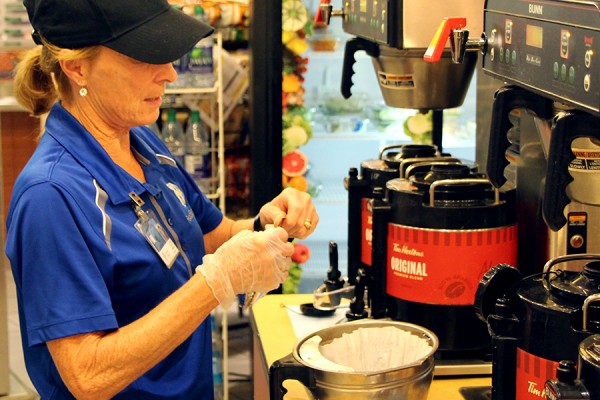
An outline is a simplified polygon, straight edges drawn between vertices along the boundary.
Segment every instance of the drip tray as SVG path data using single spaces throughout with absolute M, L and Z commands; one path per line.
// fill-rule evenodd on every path
M 480 375 L 492 375 L 492 362 L 481 360 L 460 359 L 462 360 L 435 360 L 434 376 L 457 376 Z
M 492 388 L 487 386 L 482 387 L 464 387 L 459 389 L 459 393 L 462 395 L 465 400 L 491 400 L 492 396 L 491 397 L 491 392 Z

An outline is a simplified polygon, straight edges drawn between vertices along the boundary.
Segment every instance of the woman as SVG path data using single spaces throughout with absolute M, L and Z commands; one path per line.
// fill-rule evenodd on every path
M 7 218 L 7 251 L 16 284 L 25 360 L 28 372 L 42 399 L 197 399 L 212 398 L 210 325 L 206 317 L 219 304 L 228 307 L 240 293 L 265 292 L 277 287 L 286 277 L 293 248 L 287 237 L 306 238 L 319 222 L 309 195 L 288 188 L 261 209 L 255 220 L 232 221 L 221 214 L 171 156 L 164 144 L 145 126 L 158 118 L 164 86 L 177 78 L 171 62 L 182 56 L 213 29 L 171 8 L 165 0 L 25 0 L 37 45 L 18 66 L 15 80 L 17 99 L 36 116 L 50 111 L 38 148 L 16 181 Z M 276 228 L 261 231 L 269 223 Z

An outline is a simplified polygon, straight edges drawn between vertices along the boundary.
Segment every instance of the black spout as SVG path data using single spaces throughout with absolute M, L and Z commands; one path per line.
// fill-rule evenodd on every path
M 515 333 L 518 327 L 518 320 L 512 312 L 507 298 L 502 297 L 497 300 L 496 304 L 495 313 L 488 316 L 488 326 L 492 339 L 492 400 L 514 400 L 516 392 L 516 376 L 515 371 L 517 355 L 517 340 Z
M 365 309 L 364 294 L 367 281 L 365 272 L 362 268 L 358 270 L 358 275 L 356 279 L 354 298 L 350 301 L 350 309 L 346 314 L 347 320 L 354 320 L 367 318 L 368 314 Z
M 341 277 L 341 273 L 338 267 L 338 256 L 337 243 L 333 240 L 329 242 L 329 267 L 327 273 L 327 279 L 323 280 L 328 292 L 343 288 L 344 281 Z

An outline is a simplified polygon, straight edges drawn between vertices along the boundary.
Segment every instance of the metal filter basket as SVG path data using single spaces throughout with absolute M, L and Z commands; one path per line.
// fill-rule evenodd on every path
M 339 324 L 310 334 L 299 340 L 291 354 L 275 362 L 270 369 L 270 399 L 283 399 L 285 392 L 283 382 L 288 379 L 298 380 L 304 384 L 317 400 L 338 399 L 353 400 L 366 399 L 426 400 L 433 376 L 434 355 L 438 347 L 438 339 L 431 331 L 416 325 L 398 321 L 378 320 L 367 319 Z

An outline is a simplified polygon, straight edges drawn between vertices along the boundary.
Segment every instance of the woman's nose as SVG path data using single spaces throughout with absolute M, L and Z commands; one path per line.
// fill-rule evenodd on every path
M 168 64 L 164 64 L 160 65 L 161 68 L 161 72 L 160 77 L 170 83 L 175 81 L 177 79 L 178 75 L 173 65 L 173 63 L 166 63 Z

